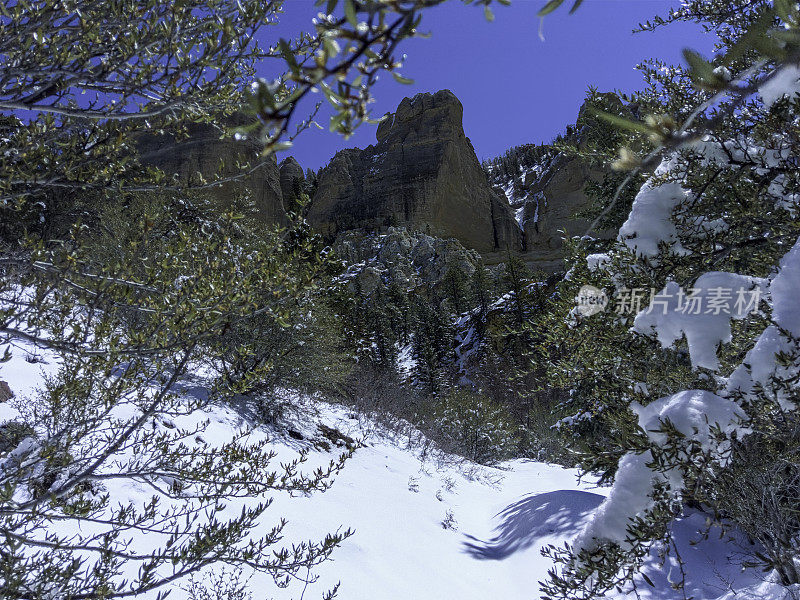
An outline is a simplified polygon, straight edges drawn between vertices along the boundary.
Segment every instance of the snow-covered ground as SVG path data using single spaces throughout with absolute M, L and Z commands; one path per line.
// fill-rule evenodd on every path
M 354 527 L 355 533 L 334 556 L 334 560 L 318 569 L 320 591 L 341 579 L 340 597 L 345 599 L 406 598 L 424 599 L 455 598 L 531 598 L 549 564 L 538 552 L 542 544 L 566 540 L 604 496 L 577 484 L 573 472 L 542 463 L 514 461 L 494 470 L 465 464 L 437 465 L 435 460 L 424 462 L 387 436 L 374 435 L 367 439 L 367 446 L 356 452 L 329 492 L 303 499 L 285 499 L 275 507 L 292 521 L 292 526 L 306 538 L 340 525 Z M 348 429 L 346 421 L 335 419 L 339 429 Z M 275 598 L 292 598 L 290 589 Z M 450 515 L 454 522 L 448 529 L 443 524 Z
M 355 528 L 355 534 L 334 554 L 334 560 L 317 569 L 320 579 L 312 588 L 321 591 L 341 580 L 340 597 L 347 600 L 401 599 L 477 599 L 530 600 L 538 597 L 538 582 L 544 579 L 552 563 L 540 553 L 546 544 L 560 545 L 575 538 L 604 499 L 608 490 L 577 481 L 577 471 L 539 462 L 515 460 L 491 469 L 454 461 L 449 465 L 423 460 L 388 434 L 377 432 L 367 437 L 367 445 L 356 453 L 330 490 L 318 496 L 276 502 L 276 511 L 287 516 L 299 537 L 313 537 L 340 525 Z M 655 556 L 646 571 L 656 587 L 641 583 L 637 586 L 641 598 L 652 599 L 783 598 L 783 589 L 762 583 L 757 575 L 740 569 L 747 543 L 740 538 L 712 530 L 709 539 L 697 545 L 697 530 L 703 526 L 704 516 L 692 512 L 675 525 L 676 540 L 686 567 L 686 595 L 670 585 L 680 580 L 680 569 L 673 560 L 663 566 Z M 335 408 L 326 408 L 320 416 L 343 432 L 358 436 L 363 426 Z M 272 594 L 274 598 L 294 598 L 291 588 Z M 442 526 L 449 513 L 457 524 L 452 530 Z M 633 597 L 628 590 L 617 597 Z
M 603 501 L 607 491 L 576 480 L 576 471 L 545 463 L 517 460 L 490 469 L 445 456 L 424 458 L 401 438 L 341 407 L 297 397 L 299 409 L 287 426 L 302 434 L 304 441 L 261 427 L 254 435 L 270 437 L 281 461 L 289 459 L 319 435 L 319 423 L 364 441 L 328 491 L 298 498 L 278 494 L 264 518 L 265 532 L 283 516 L 289 521 L 284 542 L 321 539 L 328 532 L 351 527 L 356 532 L 316 572 L 320 579 L 309 586 L 298 580 L 279 590 L 267 575 L 255 575 L 247 581 L 253 598 L 321 598 L 323 593 L 341 581 L 338 597 L 344 600 L 440 600 L 531 599 L 539 597 L 538 582 L 544 579 L 552 563 L 539 552 L 543 546 L 572 540 Z M 713 535 L 698 545 L 691 544 L 704 517 L 692 513 L 674 526 L 680 552 L 686 564 L 686 595 L 669 584 L 679 578 L 679 569 L 673 564 L 660 565 L 655 556 L 647 571 L 656 588 L 639 585 L 641 598 L 657 600 L 692 598 L 698 600 L 754 598 L 790 598 L 782 588 L 762 583 L 756 574 L 741 571 L 744 543 Z M 53 364 L 26 362 L 24 350 L 0 368 L 0 378 L 8 381 L 19 403 L 35 391 L 43 366 L 52 371 Z M 211 421 L 203 437 L 210 442 L 223 442 L 248 421 L 232 407 L 214 406 L 200 415 L 191 415 L 182 426 L 207 418 Z M 145 502 L 151 491 L 132 483 L 108 489 L 116 501 Z M 314 450 L 309 466 L 326 463 L 342 450 L 333 446 L 330 451 Z M 0 405 L 0 423 L 16 415 L 9 405 Z M 176 599 L 188 598 L 187 590 L 176 587 L 170 597 Z M 230 503 L 226 511 L 236 514 L 245 501 Z M 134 546 L 147 547 L 148 540 L 135 540 Z M 618 597 L 631 597 L 627 591 Z

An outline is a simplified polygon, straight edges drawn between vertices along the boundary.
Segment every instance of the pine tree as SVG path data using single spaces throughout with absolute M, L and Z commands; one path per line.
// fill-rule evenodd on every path
M 432 305 L 431 290 L 427 295 L 417 294 L 413 306 L 413 326 L 412 349 L 416 365 L 415 376 L 418 382 L 427 393 L 437 395 L 446 387 L 447 381 L 446 376 L 453 359 L 453 345 L 452 322 L 451 317 L 445 306 L 440 302 Z
M 457 266 L 450 266 L 446 271 L 441 281 L 441 285 L 444 290 L 445 296 L 457 316 L 463 312 L 473 303 L 469 291 L 468 280 L 467 276 L 462 269 Z
M 597 597 L 632 580 L 654 547 L 670 553 L 670 524 L 687 503 L 704 509 L 711 521 L 733 523 L 764 545 L 750 563 L 774 570 L 784 584 L 798 583 L 796 541 L 800 526 L 788 507 L 800 502 L 795 469 L 783 469 L 796 460 L 798 421 L 796 378 L 800 354 L 794 323 L 781 306 L 794 294 L 781 287 L 796 267 L 794 246 L 800 234 L 795 218 L 797 171 L 791 166 L 800 150 L 796 128 L 797 97 L 770 94 L 770 89 L 796 68 L 798 8 L 789 2 L 690 2 L 643 26 L 648 30 L 684 20 L 695 20 L 720 37 L 716 56 L 709 61 L 687 50 L 688 69 L 645 62 L 646 89 L 630 98 L 643 120 L 608 113 L 603 118 L 622 128 L 617 168 L 632 170 L 617 185 L 597 189 L 596 222 L 621 220 L 615 210 L 630 213 L 616 241 L 604 242 L 585 237 L 571 242 L 570 277 L 561 284 L 554 299 L 557 307 L 549 321 L 547 350 L 554 384 L 570 391 L 563 407 L 572 414 L 570 431 L 585 468 L 618 487 L 651 482 L 646 493 L 626 486 L 624 506 L 610 501 L 604 513 L 628 516 L 627 527 L 601 530 L 605 522 L 587 528 L 570 547 L 549 550 L 559 565 L 543 587 L 547 598 Z M 583 284 L 605 289 L 618 309 L 625 293 L 639 289 L 663 295 L 680 288 L 708 294 L 714 281 L 736 282 L 748 289 L 767 284 L 773 293 L 758 311 L 738 313 L 718 341 L 707 329 L 697 337 L 696 324 L 710 325 L 706 312 L 665 334 L 675 315 L 648 311 L 647 298 L 642 306 L 588 315 L 576 312 L 575 299 Z M 662 217 L 652 217 L 644 228 L 638 213 L 649 201 L 674 208 Z M 706 415 L 692 418 L 691 405 Z
M 487 321 L 490 304 L 489 278 L 486 270 L 483 265 L 478 265 L 472 275 L 469 282 L 471 294 L 474 300 L 475 306 L 470 315 L 470 327 L 474 329 L 477 340 L 477 351 L 479 358 L 485 351 L 487 340 Z
M 523 261 L 517 256 L 509 253 L 504 265 L 503 276 L 503 282 L 510 294 L 510 302 L 515 320 L 514 324 L 517 328 L 522 327 L 526 319 L 527 307 L 528 291 L 527 287 L 530 282 L 530 275 Z
M 514 450 L 516 439 L 516 429 L 512 419 L 501 405 L 492 402 L 481 394 L 462 387 L 456 387 L 446 394 L 436 406 L 434 416 L 435 422 L 444 443 L 452 450 L 476 462 L 484 464 L 494 464 L 508 458 Z

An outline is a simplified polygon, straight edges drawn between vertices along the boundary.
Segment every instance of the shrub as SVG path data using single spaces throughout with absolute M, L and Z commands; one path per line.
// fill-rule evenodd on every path
M 450 449 L 476 462 L 484 464 L 493 464 L 511 456 L 515 448 L 517 429 L 505 408 L 482 395 L 462 387 L 457 387 L 444 397 L 433 413 L 434 428 L 438 430 L 444 444 Z

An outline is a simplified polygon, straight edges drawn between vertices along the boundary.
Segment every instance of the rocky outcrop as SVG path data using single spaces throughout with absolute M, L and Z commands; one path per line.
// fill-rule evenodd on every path
M 443 239 L 401 227 L 388 227 L 384 233 L 372 234 L 354 230 L 341 233 L 334 244 L 337 256 L 349 266 L 345 276 L 352 285 L 357 281 L 362 292 L 368 295 L 389 281 L 395 282 L 408 292 L 421 285 L 436 286 L 442 281 L 449 268 L 457 268 L 469 277 L 481 262 L 481 257 L 475 250 L 467 249 L 454 239 Z
M 270 224 L 285 224 L 287 217 L 284 205 L 278 164 L 274 155 L 265 159 L 261 158 L 259 145 L 252 141 L 236 140 L 230 137 L 222 138 L 223 127 L 212 124 L 194 124 L 189 127 L 188 138 L 177 140 L 172 135 L 144 136 L 139 140 L 138 147 L 143 162 L 158 167 L 166 173 L 177 177 L 182 184 L 198 185 L 218 179 L 224 179 L 238 173 L 243 164 L 259 165 L 242 178 L 228 181 L 207 188 L 208 192 L 224 206 L 229 206 L 235 199 L 244 197 L 253 208 L 257 217 Z M 236 115 L 226 120 L 225 125 L 232 128 L 247 123 L 246 116 Z
M 488 163 L 489 181 L 507 197 L 508 202 L 516 211 L 518 221 L 524 232 L 524 260 L 534 267 L 549 272 L 563 269 L 563 247 L 565 237 L 582 236 L 590 226 L 590 220 L 580 216 L 590 208 L 592 202 L 585 190 L 589 182 L 601 182 L 609 170 L 597 162 L 593 163 L 579 156 L 562 153 L 555 145 L 526 145 L 513 148 L 504 155 Z M 561 140 L 585 150 L 589 141 L 603 135 L 609 126 L 597 118 L 588 101 L 580 109 L 576 124 L 567 127 L 567 133 Z M 593 103 L 603 102 L 603 110 L 625 115 L 629 118 L 635 117 L 633 105 L 626 105 L 614 93 L 596 95 Z M 607 238 L 615 236 L 616 231 L 592 231 L 594 237 Z
M 394 114 L 388 114 L 377 129 L 377 143 L 363 150 L 353 149 L 339 152 L 320 174 L 318 187 L 310 206 L 308 220 L 315 229 L 330 234 L 358 228 L 374 229 L 393 225 L 403 225 L 433 236 L 456 239 L 465 246 L 483 253 L 506 249 L 517 250 L 523 245 L 521 233 L 508 202 L 490 187 L 469 140 L 464 134 L 462 122 L 463 108 L 458 99 L 447 89 L 433 94 L 426 93 L 402 100 Z
M 566 232 L 567 237 L 580 236 L 586 233 L 591 224 L 590 220 L 581 216 L 590 206 L 592 201 L 586 193 L 586 186 L 592 182 L 599 183 L 610 172 L 609 168 L 596 161 L 592 162 L 579 156 L 559 154 L 548 161 L 546 168 L 527 173 L 522 183 L 527 195 L 521 219 L 529 259 L 537 261 L 548 271 L 563 265 L 563 240 Z M 580 149 L 585 149 L 591 140 L 607 134 L 609 125 L 601 120 L 592 109 L 597 108 L 629 118 L 637 118 L 636 105 L 627 105 L 614 93 L 596 94 L 592 100 L 588 100 L 581 106 L 575 126 L 568 127 L 567 139 Z M 616 231 L 595 230 L 591 232 L 592 237 L 609 238 L 616 236 Z
M 315 193 L 305 215 L 313 228 L 335 239 L 339 233 L 353 230 L 385 232 L 388 227 L 400 226 L 439 238 L 457 240 L 466 247 L 479 251 L 488 265 L 504 260 L 505 250 L 522 253 L 528 263 L 549 272 L 562 268 L 564 230 L 568 236 L 581 235 L 588 227 L 588 221 L 576 216 L 589 206 L 586 183 L 603 180 L 604 172 L 581 158 L 562 155 L 556 147 L 527 145 L 515 148 L 490 164 L 489 181 L 462 127 L 462 104 L 449 90 L 407 97 L 377 126 L 377 143 L 365 149 L 340 150 L 319 174 Z M 190 184 L 234 174 L 238 164 L 259 159 L 257 143 L 222 138 L 223 127 L 199 124 L 191 127 L 188 139 L 176 142 L 171 136 L 146 136 L 139 141 L 143 159 Z M 269 224 L 286 224 L 288 212 L 298 210 L 297 198 L 307 187 L 303 170 L 294 158 L 287 158 L 279 165 L 273 156 L 241 180 L 229 181 L 208 190 L 226 206 L 238 196 L 246 195 L 258 215 Z M 582 148 L 587 138 L 598 135 L 597 119 L 585 103 L 574 126 L 568 126 L 565 139 Z M 610 110 L 622 113 L 633 109 L 611 93 L 597 96 Z M 224 124 L 234 126 L 247 122 L 244 116 L 234 116 Z M 603 237 L 609 232 L 594 232 Z
M 15 396 L 10 387 L 8 383 L 5 381 L 0 380 L 0 403 L 3 403 L 9 400 L 14 398 Z
M 522 210 L 520 222 L 524 231 L 526 251 L 526 258 L 547 271 L 560 267 L 563 260 L 563 241 L 566 233 L 567 237 L 582 235 L 590 225 L 590 221 L 576 216 L 589 207 L 591 201 L 586 194 L 585 187 L 591 181 L 600 181 L 604 174 L 602 170 L 592 169 L 582 158 L 559 155 L 550 164 L 549 168 L 540 176 L 522 183 L 528 195 Z
M 305 179 L 304 171 L 298 162 L 292 157 L 288 157 L 281 162 L 279 168 L 279 177 L 280 185 L 284 207 L 288 210 L 292 210 L 292 208 L 299 199 L 299 197 L 303 190 Z

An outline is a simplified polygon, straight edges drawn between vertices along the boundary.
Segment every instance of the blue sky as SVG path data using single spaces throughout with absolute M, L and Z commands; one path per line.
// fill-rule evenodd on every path
M 515 144 L 547 142 L 574 121 L 589 84 L 605 91 L 617 88 L 628 92 L 641 87 L 641 77 L 635 67 L 643 58 L 656 57 L 675 63 L 682 62 L 681 50 L 687 46 L 710 55 L 713 42 L 696 25 L 682 24 L 651 33 L 631 33 L 637 24 L 678 4 L 670 0 L 587 0 L 573 16 L 563 9 L 544 19 L 544 42 L 538 38 L 539 19 L 536 15 L 544 0 L 513 0 L 510 8 L 495 4 L 495 22 L 486 22 L 481 7 L 469 6 L 453 0 L 426 12 L 420 29 L 432 33 L 431 38 L 408 40 L 401 50 L 408 55 L 402 73 L 415 81 L 410 85 L 402 85 L 385 75 L 375 88 L 374 117 L 393 110 L 404 96 L 446 88 L 452 90 L 464 104 L 464 127 L 481 159 L 496 156 Z M 364 147 L 375 142 L 375 126 L 364 125 L 348 141 L 326 131 L 310 130 L 303 134 L 288 153 L 295 156 L 304 168 L 324 166 L 337 150 L 349 147 Z M 311 30 L 311 20 L 317 12 L 313 0 L 286 0 L 284 15 L 278 28 L 267 28 L 266 34 L 286 37 L 303 30 Z M 321 114 L 318 121 L 326 127 L 327 114 Z

